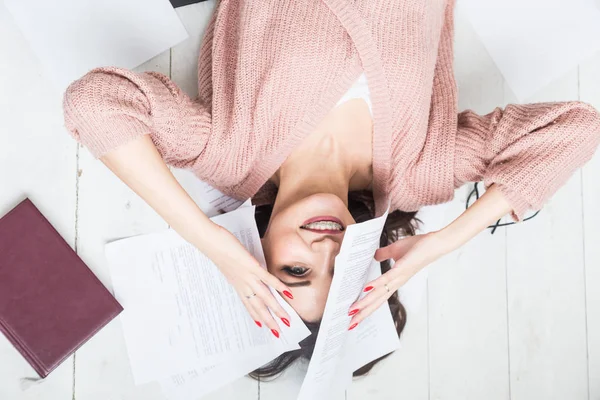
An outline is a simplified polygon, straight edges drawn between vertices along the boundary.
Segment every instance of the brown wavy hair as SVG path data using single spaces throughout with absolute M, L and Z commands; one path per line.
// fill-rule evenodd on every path
M 248 375 L 256 380 L 274 379 L 292 364 L 298 360 L 311 360 L 320 326 L 320 322 L 310 322 L 304 321 L 311 333 L 307 338 L 300 342 L 300 349 L 285 353 Z M 401 236 L 414 236 L 418 221 L 415 216 L 417 212 L 405 212 L 397 210 L 388 214 L 380 240 L 380 246 L 382 247 L 394 242 Z M 367 221 L 374 218 L 374 200 L 371 192 L 367 191 L 350 192 L 348 196 L 348 208 L 356 223 Z M 406 324 L 407 318 L 406 310 L 399 300 L 397 292 L 387 300 L 390 308 L 398 336 L 400 336 Z M 255 217 L 261 237 L 265 234 L 271 216 L 273 205 L 262 205 L 256 207 Z M 388 354 L 373 361 L 354 371 L 353 376 L 362 376 L 366 374 L 380 361 L 388 356 Z M 382 274 L 389 271 L 391 266 L 389 261 L 380 262 Z

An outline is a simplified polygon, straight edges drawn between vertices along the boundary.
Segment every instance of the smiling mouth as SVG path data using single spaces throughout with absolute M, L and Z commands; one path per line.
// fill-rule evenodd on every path
M 315 217 L 304 222 L 304 224 L 299 228 L 303 229 L 308 230 L 312 232 L 324 234 L 338 234 L 343 233 L 345 229 L 341 221 L 334 217 Z

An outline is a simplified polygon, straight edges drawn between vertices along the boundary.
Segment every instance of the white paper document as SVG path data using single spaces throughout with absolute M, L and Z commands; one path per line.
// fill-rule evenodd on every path
M 594 0 L 458 0 L 459 11 L 465 13 L 510 87 L 520 100 L 524 100 L 574 68 L 580 63 L 600 50 L 600 10 Z
M 349 308 L 361 295 L 365 284 L 381 274 L 379 263 L 372 258 L 379 247 L 379 241 L 387 215 L 387 211 L 383 216 L 363 223 L 352 225 L 347 228 L 340 252 L 336 258 L 334 274 L 313 355 L 298 398 L 299 400 L 328 399 L 330 395 L 344 390 L 351 381 L 353 371 L 373 360 L 398 349 L 399 341 L 387 302 L 352 331 L 348 331 L 350 316 L 348 316 Z
M 224 358 L 222 362 L 210 366 L 181 373 L 160 380 L 160 384 L 164 394 L 168 400 L 183 400 L 196 399 L 224 386 L 266 364 L 285 352 L 300 349 L 298 343 L 310 334 L 306 327 L 297 314 L 274 290 L 274 294 L 291 317 L 291 328 L 288 328 L 288 333 L 283 347 L 266 345 L 254 347 L 234 357 Z
M 247 311 L 237 293 L 213 263 L 174 231 L 168 231 L 125 239 L 108 244 L 106 250 L 116 297 L 125 309 L 121 317 L 131 365 L 136 384 L 165 379 L 178 374 L 198 374 L 204 370 L 239 362 L 257 349 L 268 348 L 274 358 L 283 352 L 298 348 L 298 343 L 310 333 L 299 317 L 287 303 L 273 290 L 274 295 L 290 315 L 291 328 L 279 323 L 281 335 L 280 339 L 275 338 L 268 329 L 257 327 Z M 244 207 L 236 211 L 216 217 L 211 220 L 232 232 L 257 260 L 264 266 L 264 257 L 254 218 L 254 207 Z
M 11 14 L 50 78 L 59 90 L 63 91 L 72 81 L 77 79 L 93 68 L 104 66 L 114 66 L 128 68 L 134 68 L 186 39 L 188 35 L 171 4 L 168 0 L 28 0 L 5 0 L 6 7 Z
M 298 344 L 311 333 L 298 315 L 276 291 L 271 292 L 291 317 L 291 327 L 286 326 L 276 318 L 281 334 L 280 339 L 275 338 L 267 328 L 257 328 L 237 294 L 212 262 L 172 230 L 125 239 L 107 244 L 106 251 L 116 298 L 124 307 L 121 319 L 133 376 L 137 385 L 157 380 L 168 400 L 193 400 L 232 382 L 269 362 L 285 352 L 301 348 Z M 348 331 L 350 305 L 360 297 L 365 284 L 381 275 L 380 265 L 373 259 L 388 212 L 382 217 L 348 227 L 340 251 L 335 261 L 335 270 L 314 352 L 299 396 L 302 400 L 328 398 L 330 394 L 343 391 L 352 380 L 352 372 L 373 360 L 398 349 L 399 341 L 387 301 L 354 330 Z M 254 217 L 255 207 L 247 206 L 216 217 L 211 220 L 229 230 L 262 265 L 266 265 Z
M 183 374 L 178 374 L 166 379 L 161 380 L 160 383 L 163 393 L 168 400 L 195 400 L 228 384 L 233 382 L 241 377 L 262 366 L 279 356 L 283 352 L 268 346 L 264 346 L 255 348 L 245 353 L 243 358 L 236 360 L 205 368 L 199 372 L 196 369 Z M 296 348 L 290 348 L 285 351 L 293 350 Z

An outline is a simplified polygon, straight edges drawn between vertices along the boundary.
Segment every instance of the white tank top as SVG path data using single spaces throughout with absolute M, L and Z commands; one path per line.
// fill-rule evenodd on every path
M 357 99 L 355 98 L 363 99 L 367 104 L 371 113 L 371 117 L 373 115 L 369 89 L 367 82 L 366 76 L 363 72 L 348 91 L 343 95 L 341 99 L 337 102 L 336 107 L 352 99 Z

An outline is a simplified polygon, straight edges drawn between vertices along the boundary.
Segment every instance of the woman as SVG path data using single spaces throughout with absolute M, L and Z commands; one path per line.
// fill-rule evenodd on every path
M 218 3 L 204 38 L 199 59 L 199 98 L 193 101 L 165 76 L 157 73 L 138 73 L 116 68 L 95 69 L 69 87 L 64 102 L 66 124 L 72 134 L 149 204 L 187 240 L 212 259 L 235 288 L 258 326 L 266 325 L 278 337 L 277 325 L 268 312 L 269 308 L 287 324 L 290 319 L 266 289 L 268 284 L 280 292 L 314 331 L 318 329 L 333 272 L 333 264 L 347 226 L 363 215 L 379 214 L 391 203 L 392 214 L 388 232 L 412 233 L 412 217 L 421 206 L 450 201 L 454 188 L 468 181 L 484 180 L 488 190 L 477 202 L 445 229 L 425 235 L 408 237 L 388 245 L 384 238 L 376 260 L 395 259 L 394 269 L 382 265 L 384 275 L 364 287 L 369 294 L 349 308 L 351 330 L 386 300 L 390 301 L 399 333 L 406 319 L 394 293 L 408 279 L 427 264 L 464 244 L 491 223 L 509 212 L 519 221 L 528 209 L 538 209 L 593 154 L 600 140 L 600 117 L 592 107 L 578 102 L 507 106 L 482 117 L 470 111 L 457 113 L 457 92 L 452 69 L 453 0 L 381 0 L 359 1 L 336 0 L 260 1 L 223 0 Z M 229 195 L 273 204 L 263 239 L 268 271 L 263 270 L 232 235 L 209 221 L 171 175 L 167 164 L 190 169 L 200 178 Z M 302 345 L 304 353 L 288 354 L 256 374 L 262 376 L 276 374 L 301 354 L 310 357 L 315 335 Z

